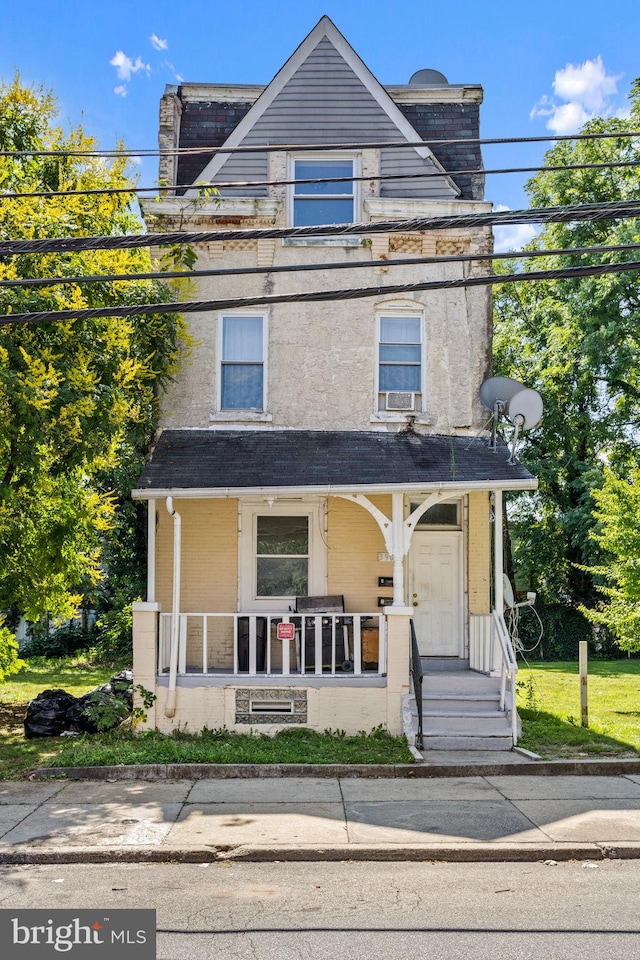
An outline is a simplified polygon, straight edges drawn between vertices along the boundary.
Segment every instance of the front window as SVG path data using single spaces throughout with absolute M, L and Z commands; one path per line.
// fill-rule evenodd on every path
M 221 398 L 220 409 L 225 410 L 241 409 L 250 410 L 264 410 L 264 318 L 260 316 L 241 316 L 235 315 L 222 317 L 221 378 Z
M 350 178 L 354 176 L 354 158 L 319 159 L 293 159 L 293 177 L 294 181 L 307 180 L 317 180 L 321 182 L 305 183 L 296 182 L 293 188 L 292 203 L 293 209 L 292 222 L 293 226 L 303 226 L 352 223 L 355 219 L 355 192 L 353 180 L 347 179 L 337 182 L 325 182 L 321 178 Z
M 276 497 L 256 500 L 249 499 L 240 501 L 238 553 L 239 569 L 239 598 L 240 610 L 274 611 L 281 614 L 292 607 L 296 597 L 323 595 L 327 593 L 326 547 L 324 529 L 324 501 L 314 498 L 296 503 L 290 500 L 279 502 Z
M 266 598 L 304 596 L 308 594 L 309 574 L 309 517 L 305 515 L 293 516 L 279 515 L 258 515 L 256 531 L 256 596 Z
M 417 401 L 422 392 L 422 324 L 420 316 L 381 316 L 379 330 L 378 377 L 379 408 L 384 410 L 403 409 L 409 410 L 418 409 Z

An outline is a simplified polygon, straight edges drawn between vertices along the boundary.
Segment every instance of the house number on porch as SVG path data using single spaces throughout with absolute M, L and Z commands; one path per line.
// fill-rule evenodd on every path
M 278 623 L 276 629 L 276 635 L 278 640 L 293 640 L 295 635 L 295 625 L 292 623 Z

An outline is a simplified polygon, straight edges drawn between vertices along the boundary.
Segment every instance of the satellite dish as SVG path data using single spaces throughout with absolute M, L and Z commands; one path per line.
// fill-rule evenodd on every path
M 494 377 L 484 381 L 480 388 L 480 398 L 485 407 L 493 412 L 497 403 L 503 408 L 508 404 L 512 397 L 522 390 L 526 389 L 524 384 L 514 379 L 506 377 Z
M 483 405 L 492 412 L 492 432 L 490 444 L 492 448 L 496 449 L 497 425 L 500 415 L 504 414 L 509 422 L 515 427 L 510 456 L 508 462 L 514 464 L 516 445 L 520 431 L 532 429 L 539 423 L 543 412 L 543 403 L 540 394 L 535 390 L 527 387 L 519 381 L 505 377 L 492 377 L 482 383 L 479 393 Z
M 507 574 L 503 574 L 503 598 L 504 606 L 508 608 L 513 609 L 515 605 L 515 600 L 512 586 L 509 578 Z
M 448 80 L 444 74 L 434 69 L 422 69 L 415 72 L 410 78 L 409 85 L 448 85 Z
M 506 416 L 509 421 L 520 428 L 528 430 L 534 428 L 540 421 L 543 411 L 543 404 L 541 396 L 536 390 L 529 388 L 523 388 L 511 397 L 507 405 Z

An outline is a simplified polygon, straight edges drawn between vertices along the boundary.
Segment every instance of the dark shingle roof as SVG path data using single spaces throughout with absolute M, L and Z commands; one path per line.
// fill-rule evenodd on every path
M 426 141 L 464 138 L 475 139 L 479 138 L 479 103 L 442 103 L 407 104 L 400 101 L 396 104 L 421 137 Z M 483 165 L 479 143 L 458 143 L 445 144 L 429 143 L 430 148 L 445 170 L 478 170 L 477 174 L 463 174 L 452 178 L 461 190 L 463 199 L 482 199 L 484 195 L 484 177 L 482 173 Z
M 231 102 L 217 101 L 204 102 L 183 100 L 179 136 L 179 148 L 214 147 L 221 146 L 252 107 L 254 102 Z M 213 157 L 213 153 L 181 154 L 178 161 L 176 182 L 181 184 L 197 182 L 202 172 Z
M 252 107 L 254 102 L 192 101 L 184 99 L 182 106 L 179 136 L 179 148 L 212 147 L 221 146 Z M 419 135 L 426 140 L 436 139 L 479 138 L 479 103 L 438 103 L 410 104 L 399 101 L 397 105 Z M 482 199 L 484 192 L 480 146 L 476 143 L 432 144 L 430 148 L 445 170 L 478 170 L 478 174 L 457 176 L 453 178 L 461 190 L 463 199 Z M 213 152 L 198 154 L 183 154 L 179 156 L 176 182 L 181 184 L 196 182 L 213 156 Z
M 508 464 L 508 448 L 502 444 L 495 451 L 489 448 L 486 439 L 384 432 L 272 430 L 164 430 L 138 483 L 141 490 L 327 486 L 384 486 L 389 484 L 474 483 L 486 481 L 524 481 L 524 486 L 530 486 L 531 475 L 520 463 Z

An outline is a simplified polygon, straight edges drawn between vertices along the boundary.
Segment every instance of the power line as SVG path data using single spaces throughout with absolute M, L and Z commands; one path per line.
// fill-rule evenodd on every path
M 214 146 L 184 147 L 171 150 L 142 149 L 102 150 L 76 150 L 72 149 L 46 150 L 0 151 L 0 157 L 101 157 L 105 158 L 138 157 L 169 157 L 208 154 L 263 153 L 289 151 L 320 153 L 324 151 L 372 149 L 383 148 L 395 149 L 423 147 L 433 145 L 503 145 L 527 143 L 573 141 L 640 137 L 640 131 L 621 131 L 605 133 L 585 133 L 569 135 L 546 135 L 530 137 L 486 138 L 434 138 L 412 141 L 341 142 L 320 144 L 271 144 L 236 146 Z
M 206 194 L 207 190 L 235 189 L 265 187 L 380 181 L 400 181 L 476 175 L 481 176 L 546 172 L 559 172 L 583 170 L 599 170 L 617 168 L 633 168 L 640 167 L 639 161 L 614 161 L 610 162 L 486 169 L 476 168 L 419 173 L 401 174 L 376 174 L 378 175 L 245 181 L 232 181 L 162 185 L 143 187 L 112 187 L 24 192 L 0 192 L 0 199 L 55 198 L 53 197 L 156 193 L 160 196 L 174 193 L 179 190 L 193 190 Z
M 577 222 L 634 218 L 640 214 L 640 199 L 609 203 L 599 203 L 476 214 L 414 218 L 406 220 L 374 221 L 366 223 L 340 224 L 286 228 L 258 228 L 254 229 L 159 233 L 141 235 L 70 237 L 35 239 L 16 239 L 0 241 L 0 256 L 35 253 L 66 252 L 107 249 L 130 249 L 142 247 L 204 243 L 222 240 L 283 239 L 330 236 L 356 236 L 392 232 L 410 232 L 446 229 L 465 229 L 506 224 L 515 224 L 563 222 Z
M 374 297 L 407 292 L 428 291 L 558 279 L 575 279 L 634 271 L 640 271 L 640 260 L 620 263 L 595 264 L 549 270 L 465 278 L 443 281 L 429 281 L 413 283 L 280 295 L 267 295 L 221 300 L 176 302 L 37 312 L 0 315 L 0 325 L 10 325 L 22 323 L 96 319 L 112 317 L 126 317 L 166 313 L 196 313 L 290 303 L 341 301 Z
M 536 258 L 554 256 L 576 256 L 634 251 L 640 249 L 640 243 L 508 252 L 485 254 L 455 254 L 442 256 L 380 259 L 240 268 L 223 268 L 177 271 L 152 271 L 143 273 L 87 275 L 83 276 L 22 278 L 0 280 L 0 287 L 13 288 L 17 287 L 36 288 L 67 284 L 85 284 L 99 282 L 193 279 L 204 277 L 225 277 L 324 271 L 329 270 L 373 268 L 400 266 L 433 265 L 452 263 L 466 263 Z

